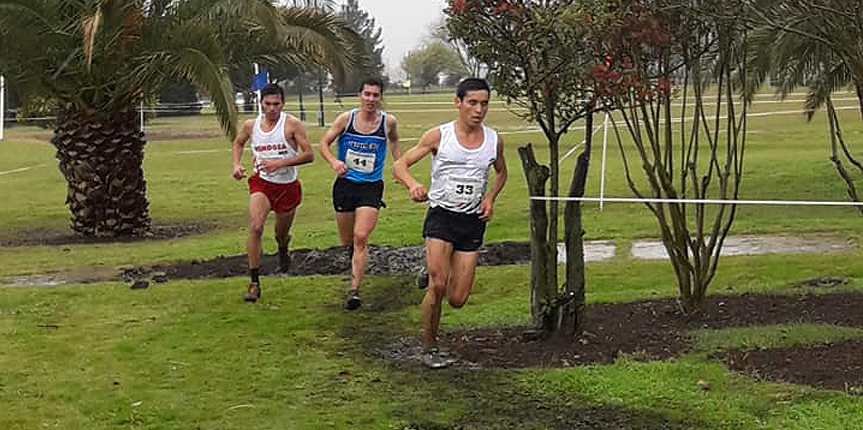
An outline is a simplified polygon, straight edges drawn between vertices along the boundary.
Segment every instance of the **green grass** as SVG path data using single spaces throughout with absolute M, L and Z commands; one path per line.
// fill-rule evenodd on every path
M 695 346 L 702 350 L 717 350 L 733 348 L 738 349 L 777 348 L 803 344 L 810 344 L 822 342 L 833 342 L 859 338 L 863 337 L 863 329 L 845 327 L 823 324 L 785 324 L 781 325 L 744 327 L 718 330 L 700 330 L 695 332 Z
M 376 346 L 419 335 L 419 302 L 422 296 L 408 276 L 369 277 L 364 286 L 366 301 L 386 304 L 376 311 L 342 312 L 343 277 L 265 278 L 263 301 L 251 307 L 238 302 L 246 279 L 174 281 L 134 292 L 120 282 L 47 288 L 0 287 L 0 429 L 174 429 L 178 428 L 261 429 L 436 429 L 559 428 L 558 417 L 571 417 L 591 408 L 623 411 L 647 422 L 662 418 L 683 429 L 863 429 L 863 401 L 845 393 L 757 380 L 731 372 L 707 357 L 707 352 L 726 348 L 773 347 L 860 338 L 862 329 L 824 325 L 777 325 L 694 332 L 694 353 L 664 362 L 641 362 L 627 356 L 610 365 L 544 369 L 427 372 L 396 366 L 368 352 Z M 156 119 L 146 126 L 155 139 L 148 143 L 144 166 L 155 224 L 198 223 L 213 227 L 205 234 L 170 240 L 132 243 L 0 248 L 0 280 L 16 275 L 74 270 L 86 271 L 244 253 L 247 217 L 246 183 L 231 180 L 229 143 L 219 136 L 213 116 Z M 801 114 L 751 118 L 743 199 L 845 200 L 844 189 L 827 158 L 826 123 L 822 114 L 807 124 Z M 0 173 L 26 167 L 32 169 L 0 175 L 0 236 L 68 232 L 64 182 L 57 169 L 48 131 L 14 126 L 0 144 Z M 641 205 L 586 204 L 584 221 L 588 239 L 611 239 L 619 248 L 613 260 L 587 264 L 588 302 L 619 303 L 676 296 L 675 278 L 668 262 L 633 260 L 626 250 L 635 239 L 656 237 L 656 222 Z M 723 294 L 752 293 L 797 294 L 863 290 L 863 252 L 857 247 L 830 254 L 723 257 L 710 292 Z M 478 269 L 474 291 L 465 310 L 443 309 L 442 330 L 528 325 L 529 270 L 525 265 Z M 487 121 L 504 133 L 511 176 L 486 235 L 487 242 L 528 239 L 526 187 L 515 147 L 532 141 L 541 161 L 548 158 L 543 138 L 496 101 Z M 741 206 L 731 234 L 781 234 L 822 233 L 860 242 L 860 214 L 849 208 Z M 320 159 L 300 171 L 305 196 L 293 230 L 295 247 L 328 247 L 338 243 L 330 201 L 331 171 Z M 405 148 L 410 147 L 425 129 L 453 118 L 451 95 L 387 96 L 387 108 L 398 117 Z M 388 181 L 385 209 L 371 241 L 378 244 L 419 244 L 424 207 L 410 202 L 405 191 Z M 628 197 L 619 151 L 610 140 L 606 196 Z M 797 281 L 834 275 L 851 281 L 841 288 L 811 290 L 790 286 Z M 848 140 L 858 140 L 863 130 L 856 111 L 841 111 Z M 601 144 L 595 144 L 587 195 L 598 196 Z M 800 103 L 754 104 L 755 113 L 799 109 Z M 569 183 L 573 158 L 562 163 L 562 189 Z M 581 142 L 581 132 L 573 129 L 563 146 Z M 309 124 L 309 139 L 315 143 L 324 130 Z M 416 168 L 417 177 L 428 178 L 427 161 Z M 267 230 L 265 250 L 274 251 L 271 231 Z

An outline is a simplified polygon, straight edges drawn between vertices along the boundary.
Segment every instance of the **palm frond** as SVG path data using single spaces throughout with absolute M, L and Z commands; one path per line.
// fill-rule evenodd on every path
M 88 71 L 92 65 L 93 52 L 97 33 L 101 24 L 102 12 L 101 8 L 97 8 L 93 14 L 89 16 L 84 16 L 82 20 L 83 49 L 85 57 L 85 62 Z
M 814 76 L 812 82 L 808 88 L 806 99 L 804 106 L 807 112 L 807 118 L 811 120 L 816 110 L 822 107 L 827 101 L 831 94 L 847 86 L 847 85 L 854 80 L 849 70 L 844 64 L 840 62 Z
M 285 8 L 282 15 L 285 23 L 285 30 L 284 49 L 294 51 L 310 60 L 328 68 L 337 82 L 341 82 L 347 71 L 360 68 L 368 61 L 364 39 L 343 21 L 333 14 L 309 8 Z

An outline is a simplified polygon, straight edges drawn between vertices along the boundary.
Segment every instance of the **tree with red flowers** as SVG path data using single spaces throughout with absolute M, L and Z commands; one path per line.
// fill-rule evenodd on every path
M 735 217 L 737 205 L 731 204 L 708 205 L 703 203 L 687 204 L 679 200 L 737 200 L 742 182 L 746 135 L 747 98 L 737 96 L 747 89 L 747 30 L 744 0 L 720 0 L 708 2 L 693 0 L 615 0 L 621 13 L 607 25 L 606 51 L 613 54 L 607 63 L 595 67 L 591 73 L 596 82 L 597 93 L 607 104 L 615 107 L 623 126 L 614 125 L 629 187 L 644 203 L 657 220 L 661 238 L 676 275 L 682 311 L 688 315 L 698 313 L 707 290 L 717 270 L 721 249 Z M 630 166 L 632 155 L 642 167 L 643 176 L 637 178 Z M 624 142 L 620 135 L 620 128 L 626 129 L 630 142 Z
M 447 24 L 451 34 L 465 43 L 471 54 L 486 64 L 495 90 L 509 102 L 524 109 L 523 118 L 538 123 L 548 140 L 550 166 L 537 164 L 530 144 L 519 149 L 531 196 L 544 197 L 547 185 L 550 197 L 558 197 L 559 140 L 575 120 L 586 119 L 586 149 L 579 157 L 568 195 L 582 197 L 589 159 L 592 112 L 601 109 L 614 109 L 624 126 L 614 125 L 628 183 L 635 196 L 663 201 L 645 200 L 645 205 L 657 220 L 661 237 L 677 278 L 681 307 L 685 314 L 696 313 L 717 270 L 720 252 L 736 213 L 735 204 L 712 206 L 664 201 L 681 199 L 737 199 L 742 181 L 746 123 L 746 101 L 735 97 L 746 85 L 746 33 L 743 0 L 607 0 L 595 3 L 567 0 L 449 0 Z M 577 331 L 584 302 L 584 278 L 580 205 L 567 202 L 564 227 L 567 250 L 566 285 L 558 292 L 556 266 L 558 203 L 533 199 L 531 203 L 531 308 L 535 323 L 548 331 Z M 633 156 L 642 167 L 644 178 L 638 178 L 630 166 Z M 627 131 L 632 143 L 623 143 L 621 129 Z
M 494 90 L 512 106 L 519 107 L 513 111 L 527 120 L 539 124 L 548 142 L 550 165 L 540 165 L 536 160 L 531 144 L 518 148 L 532 197 L 559 197 L 559 146 L 561 138 L 576 121 L 584 119 L 586 124 L 584 150 L 577 159 L 575 171 L 568 192 L 568 196 L 583 196 L 591 149 L 592 115 L 596 110 L 594 83 L 589 73 L 602 56 L 597 53 L 590 36 L 597 31 L 603 11 L 596 3 L 561 0 L 555 1 L 515 0 L 450 0 L 446 12 L 449 33 L 463 44 L 472 56 L 486 65 Z M 579 331 L 584 300 L 584 262 L 580 203 L 568 202 L 565 208 L 564 232 L 567 254 L 566 283 L 558 289 L 557 254 L 559 205 L 557 201 L 532 200 L 530 205 L 531 219 L 531 309 L 534 323 L 546 333 L 574 333 Z

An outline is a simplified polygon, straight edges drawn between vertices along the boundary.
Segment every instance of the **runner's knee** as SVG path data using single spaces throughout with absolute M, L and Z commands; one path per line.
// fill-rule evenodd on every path
M 369 233 L 365 232 L 360 232 L 354 231 L 353 236 L 353 244 L 355 249 L 362 249 L 367 247 L 369 238 Z
M 250 222 L 249 229 L 249 234 L 252 235 L 259 237 L 263 235 L 264 226 L 264 222 L 254 221 L 254 220 Z
M 442 295 L 446 293 L 447 285 L 447 276 L 444 274 L 433 270 L 429 270 L 429 285 L 438 291 Z
M 457 297 L 454 295 L 449 295 L 448 297 L 448 301 L 451 307 L 455 308 L 459 308 L 463 307 L 466 303 L 468 299 L 469 295 L 468 296 L 467 294 L 462 297 Z

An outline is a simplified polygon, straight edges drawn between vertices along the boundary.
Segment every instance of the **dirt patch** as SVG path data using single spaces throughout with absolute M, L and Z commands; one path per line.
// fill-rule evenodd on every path
M 219 256 L 213 259 L 177 262 L 170 264 L 130 269 L 123 272 L 122 278 L 128 280 L 150 276 L 155 273 L 162 274 L 171 279 L 221 278 L 243 276 L 248 273 L 247 255 Z M 339 246 L 322 249 L 300 248 L 291 251 L 291 265 L 288 275 L 296 276 L 348 274 L 350 269 L 350 255 L 347 249 Z M 369 251 L 369 263 L 367 273 L 374 275 L 386 275 L 402 273 L 417 273 L 424 264 L 424 252 L 421 246 L 398 247 L 371 245 Z M 530 256 L 529 245 L 525 243 L 505 242 L 485 245 L 479 251 L 479 266 L 494 266 L 518 264 L 528 264 Z M 261 262 L 261 275 L 273 275 L 278 273 L 278 261 L 276 255 L 265 255 Z
M 814 346 L 794 346 L 782 348 L 754 350 L 732 350 L 715 357 L 721 359 L 731 370 L 745 372 L 766 380 L 783 381 L 809 385 L 821 388 L 840 390 L 859 395 L 863 394 L 863 340 L 851 340 Z
M 863 293 L 837 293 L 833 294 L 790 296 L 753 294 L 713 296 L 706 299 L 704 315 L 695 319 L 683 317 L 675 300 L 646 301 L 623 304 L 595 304 L 586 308 L 586 332 L 578 337 L 561 337 L 539 340 L 528 327 L 515 327 L 496 329 L 446 332 L 440 335 L 440 344 L 460 357 L 458 366 L 472 368 L 564 367 L 587 364 L 610 364 L 622 354 L 646 360 L 672 358 L 690 350 L 690 331 L 704 328 L 719 329 L 723 328 L 793 323 L 820 323 L 863 328 Z M 417 366 L 420 350 L 419 337 L 401 338 L 384 349 L 371 352 L 402 365 Z
M 822 277 L 805 280 L 791 284 L 793 287 L 800 288 L 833 288 L 847 285 L 849 284 L 849 280 L 837 277 L 828 276 L 826 277 Z
M 659 360 L 677 357 L 691 350 L 690 332 L 694 330 L 797 323 L 828 324 L 851 327 L 863 327 L 863 293 L 832 293 L 793 296 L 752 294 L 713 296 L 706 299 L 704 315 L 694 319 L 683 317 L 674 299 L 645 301 L 625 304 L 595 304 L 586 308 L 587 332 L 577 337 L 537 338 L 528 327 L 523 327 L 445 332 L 440 334 L 440 347 L 458 357 L 453 369 L 474 370 L 486 368 L 559 367 L 595 364 L 610 364 L 623 354 L 638 360 Z M 863 341 L 850 341 L 818 346 L 800 346 L 752 351 L 738 350 L 716 353 L 712 358 L 727 362 L 730 368 L 777 380 L 863 393 Z M 421 349 L 419 336 L 390 336 L 388 342 L 366 342 L 366 353 L 391 362 L 396 368 L 420 371 L 419 357 Z
M 165 282 L 172 279 L 199 279 L 244 276 L 248 274 L 247 256 L 243 254 L 231 256 L 218 256 L 213 259 L 181 261 L 171 263 L 114 270 L 98 269 L 11 277 L 7 279 L 0 279 L 0 283 L 19 286 L 51 286 L 75 283 L 105 282 L 119 280 L 129 282 L 152 277 L 157 282 Z M 322 249 L 301 248 L 291 251 L 292 264 L 287 276 L 333 275 L 348 274 L 350 270 L 350 255 L 346 248 L 338 246 Z M 417 273 L 424 264 L 424 252 L 421 246 L 398 247 L 370 245 L 368 275 L 390 275 L 404 273 Z M 504 242 L 484 245 L 479 252 L 479 266 L 495 266 L 530 263 L 529 243 Z M 34 245 L 115 242 L 119 240 L 89 239 L 71 235 L 46 234 L 36 235 L 29 233 L 21 233 L 21 239 L 15 243 L 22 246 L 27 241 Z M 153 229 L 157 232 L 153 237 L 120 239 L 121 241 L 152 240 L 175 237 L 179 234 L 196 234 L 205 232 L 205 226 L 181 226 L 174 229 L 169 227 Z M 261 275 L 286 275 L 278 271 L 278 261 L 276 255 L 264 255 L 261 261 Z M 2 240 L 11 240 L 0 238 L 0 244 L 6 246 Z
M 146 240 L 161 240 L 177 238 L 201 234 L 205 233 L 215 228 L 214 224 L 197 221 L 193 224 L 160 224 L 152 226 L 151 234 L 145 236 L 101 237 L 90 237 L 78 235 L 67 231 L 61 232 L 49 230 L 27 230 L 8 234 L 0 237 L 0 246 L 6 247 L 25 246 L 51 246 L 85 244 L 112 243 L 121 243 L 136 242 Z

